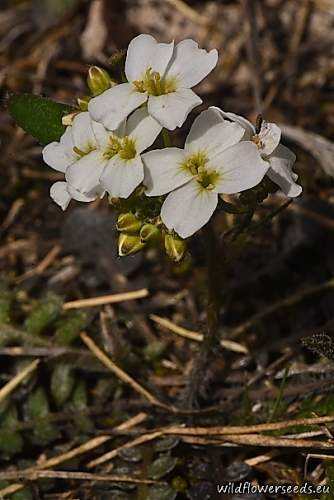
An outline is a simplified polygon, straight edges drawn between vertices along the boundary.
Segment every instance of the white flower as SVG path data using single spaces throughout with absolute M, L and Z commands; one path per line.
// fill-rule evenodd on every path
M 66 192 L 72 198 L 82 201 L 91 201 L 102 194 L 99 178 L 103 170 L 104 164 L 100 159 L 98 151 L 105 136 L 106 132 L 103 126 L 96 122 L 92 121 L 88 112 L 83 112 L 75 116 L 73 120 L 72 125 L 67 127 L 59 142 L 53 142 L 47 145 L 43 150 L 43 158 L 45 162 L 54 169 L 64 173 L 67 181 L 67 187 L 61 183 L 61 186 L 57 183 L 52 187 L 51 196 L 63 209 L 68 205 Z
M 189 113 L 193 108 L 203 102 L 191 89 L 206 77 L 216 66 L 218 58 L 217 50 L 206 51 L 198 48 L 198 44 L 191 39 L 187 39 L 174 46 L 174 42 L 169 44 L 159 43 L 151 36 L 142 34 L 133 39 L 130 43 L 127 52 L 125 67 L 125 72 L 128 82 L 113 87 L 90 101 L 89 110 L 94 120 L 101 122 L 108 129 L 115 130 L 130 113 L 144 103 L 147 102 L 149 114 L 154 118 L 164 127 L 170 130 L 182 126 Z
M 300 195 L 302 191 L 302 187 L 296 183 L 298 175 L 291 170 L 296 159 L 295 154 L 288 148 L 280 144 L 281 134 L 281 130 L 276 124 L 263 121 L 258 135 L 253 124 L 243 117 L 232 113 L 228 113 L 223 111 L 218 108 L 214 108 L 224 117 L 242 126 L 245 131 L 244 139 L 253 141 L 258 147 L 263 158 L 269 162 L 270 166 L 267 173 L 268 177 L 276 184 L 277 184 L 286 196 L 291 197 L 296 197 Z
M 227 121 L 212 107 L 200 114 L 194 122 L 186 140 L 185 149 L 173 148 L 151 151 L 143 155 L 143 159 L 146 169 L 144 182 L 147 187 L 147 196 L 155 196 L 169 194 L 163 204 L 161 212 L 162 220 L 169 230 L 173 230 L 183 238 L 189 237 L 207 223 L 217 206 L 219 193 L 228 194 L 236 193 L 251 188 L 259 183 L 267 171 L 269 164 L 262 159 L 255 144 L 249 141 L 240 141 L 244 134 L 244 128 L 238 124 Z
M 109 132 L 100 124 L 92 120 L 88 112 L 78 114 L 73 120 L 72 126 L 68 126 L 59 143 L 54 141 L 43 149 L 43 157 L 45 162 L 57 170 L 65 173 L 66 182 L 54 184 L 51 189 L 51 197 L 65 210 L 71 198 L 80 201 L 92 201 L 98 196 L 102 196 L 106 189 L 112 197 L 127 198 L 142 181 L 144 177 L 144 170 L 140 154 L 152 144 L 161 131 L 161 126 L 153 118 L 149 116 L 146 109 L 141 108 L 131 115 L 128 120 L 123 122 L 116 132 Z
M 140 154 L 146 149 L 151 146 L 161 131 L 161 127 L 158 122 L 150 116 L 145 108 L 141 108 L 133 113 L 125 123 L 124 121 L 117 131 L 108 133 L 102 152 L 102 157 L 105 163 L 100 180 L 101 186 L 113 197 L 128 198 L 133 191 L 144 180 L 144 169 Z

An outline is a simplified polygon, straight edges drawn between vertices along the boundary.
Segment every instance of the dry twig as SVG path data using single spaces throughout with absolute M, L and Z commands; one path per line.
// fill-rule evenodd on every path
M 110 295 L 102 296 L 91 298 L 72 301 L 64 303 L 63 308 L 65 310 L 82 308 L 93 307 L 109 304 L 122 302 L 139 299 L 147 297 L 149 293 L 147 289 L 141 289 L 134 291 L 114 294 Z
M 15 376 L 6 384 L 0 389 L 0 402 L 1 402 L 13 392 L 16 388 L 19 385 L 36 369 L 39 363 L 39 360 L 34 360 L 20 372 Z
M 137 382 L 118 366 L 97 346 L 93 340 L 84 333 L 82 333 L 81 338 L 93 354 L 108 368 L 124 383 L 131 386 L 133 390 L 141 395 L 153 405 L 164 409 L 172 412 L 178 410 L 167 405 L 160 401 L 154 396 L 150 392 Z
M 159 325 L 180 336 L 194 341 L 201 342 L 203 341 L 203 334 L 185 328 L 175 324 L 171 320 L 159 316 L 152 313 L 149 317 L 150 319 Z M 223 339 L 220 343 L 222 348 L 235 352 L 244 353 L 244 354 L 248 353 L 247 347 L 241 344 L 227 339 Z

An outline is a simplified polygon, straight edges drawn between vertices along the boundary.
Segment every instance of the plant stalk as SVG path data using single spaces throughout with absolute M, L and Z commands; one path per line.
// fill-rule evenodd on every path
M 225 264 L 216 235 L 210 223 L 203 229 L 203 242 L 206 253 L 208 288 L 207 317 L 207 324 L 204 333 L 204 338 L 190 375 L 189 380 L 184 399 L 187 409 L 191 409 L 198 406 L 198 401 L 200 397 L 205 395 L 205 382 L 207 370 L 212 354 L 215 349 L 219 344 L 219 333 L 220 311 L 222 303 L 222 288 L 223 276 L 225 273 Z

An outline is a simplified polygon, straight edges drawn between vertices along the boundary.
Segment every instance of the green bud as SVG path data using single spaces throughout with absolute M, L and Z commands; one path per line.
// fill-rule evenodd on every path
M 88 104 L 91 98 L 90 96 L 84 96 L 77 98 L 77 103 L 81 111 L 86 112 L 84 111 L 88 111 Z
M 165 249 L 167 254 L 174 262 L 178 262 L 182 260 L 186 251 L 187 246 L 185 240 L 181 239 L 181 238 L 175 235 L 170 234 L 166 234 L 164 239 Z
M 124 232 L 132 234 L 138 234 L 143 224 L 143 222 L 139 219 L 132 212 L 128 212 L 126 213 L 121 213 L 118 218 L 117 222 L 116 227 L 119 232 Z
M 133 235 L 125 233 L 121 233 L 119 236 L 118 243 L 118 252 L 120 256 L 126 256 L 137 252 L 143 249 L 146 243 L 142 243 L 140 237 L 136 235 Z
M 156 225 L 148 223 L 143 225 L 140 231 L 140 237 L 142 242 L 145 243 L 149 241 L 155 240 L 159 237 L 160 233 L 159 229 Z
M 76 111 L 71 113 L 70 113 L 63 116 L 62 119 L 62 125 L 67 126 L 73 125 L 72 124 L 73 120 L 78 113 L 78 111 Z
M 117 84 L 113 81 L 109 75 L 104 69 L 97 66 L 91 66 L 88 71 L 87 84 L 93 96 L 97 96 Z

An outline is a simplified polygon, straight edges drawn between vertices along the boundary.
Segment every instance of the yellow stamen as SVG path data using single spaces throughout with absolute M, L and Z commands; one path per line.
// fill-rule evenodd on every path
M 137 154 L 135 142 L 132 138 L 127 136 L 122 138 L 123 137 L 118 137 L 112 134 L 109 139 L 108 144 L 103 154 L 103 158 L 107 160 L 111 159 L 113 157 L 118 154 L 122 160 L 130 160 L 136 157 Z
M 221 178 L 221 174 L 214 169 L 209 166 L 208 156 L 205 151 L 200 150 L 187 158 L 180 166 L 182 170 L 186 170 L 191 173 L 194 178 L 197 182 L 201 190 L 211 191 L 216 185 Z
M 132 83 L 137 91 L 142 93 L 146 92 L 150 95 L 158 96 L 167 94 L 176 91 L 176 82 L 174 78 L 161 78 L 160 73 L 151 70 L 153 69 L 149 67 L 146 71 L 142 80 L 137 80 Z
M 90 153 L 91 152 L 96 150 L 96 147 L 95 147 L 91 145 L 87 145 L 85 149 L 81 149 L 76 146 L 73 147 L 73 151 L 77 156 L 82 157 Z

